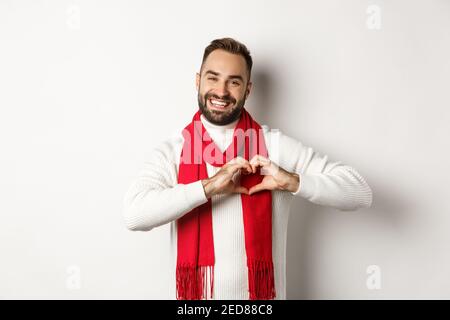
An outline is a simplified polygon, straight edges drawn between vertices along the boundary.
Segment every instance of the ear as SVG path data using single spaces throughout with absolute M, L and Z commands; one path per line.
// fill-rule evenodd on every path
M 200 74 L 198 73 L 196 73 L 196 87 L 197 91 L 199 90 L 200 78 Z
M 246 100 L 250 94 L 252 90 L 252 85 L 253 85 L 251 81 L 249 81 L 247 85 L 246 92 Z

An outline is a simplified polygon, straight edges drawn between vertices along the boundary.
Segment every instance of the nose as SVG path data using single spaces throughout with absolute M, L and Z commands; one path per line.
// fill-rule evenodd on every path
M 217 85 L 215 92 L 218 96 L 223 97 L 229 95 L 229 93 L 226 82 L 219 82 Z

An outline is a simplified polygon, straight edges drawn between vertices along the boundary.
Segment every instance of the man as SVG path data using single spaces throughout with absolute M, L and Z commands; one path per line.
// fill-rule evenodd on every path
M 286 239 L 289 210 L 292 197 L 300 196 L 314 203 L 334 207 L 341 210 L 353 210 L 372 205 L 372 191 L 362 176 L 353 168 L 340 162 L 331 162 L 300 142 L 281 133 L 259 125 L 243 107 L 252 89 L 251 75 L 252 59 L 246 46 L 231 38 L 215 39 L 205 50 L 200 71 L 196 76 L 199 109 L 189 124 L 177 135 L 167 140 L 155 149 L 137 179 L 133 183 L 124 198 L 124 216 L 127 227 L 131 230 L 147 231 L 170 222 L 173 282 L 171 286 L 177 299 L 286 299 Z

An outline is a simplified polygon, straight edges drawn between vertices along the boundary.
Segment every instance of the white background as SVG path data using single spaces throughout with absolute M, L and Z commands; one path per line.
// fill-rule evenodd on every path
M 371 208 L 347 213 L 296 198 L 291 211 L 288 238 L 287 294 L 289 299 L 450 298 L 449 163 L 450 0 L 342 1 L 110 1 L 22 1 L 0 0 L 0 298 L 38 298 L 79 299 L 121 298 L 168 299 L 168 224 L 146 233 L 128 231 L 122 219 L 122 198 L 153 146 L 184 126 L 198 108 L 194 83 L 204 49 L 214 38 L 229 36 L 246 43 L 254 58 L 254 90 L 246 106 L 259 122 L 281 130 L 321 153 L 357 168 L 372 188 L 375 197 Z M 379 266 L 381 288 L 372 290 L 366 285 L 369 265 Z

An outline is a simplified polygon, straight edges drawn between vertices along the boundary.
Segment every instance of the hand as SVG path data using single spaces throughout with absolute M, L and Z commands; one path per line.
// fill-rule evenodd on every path
M 263 180 L 258 184 L 251 187 L 248 194 L 250 195 L 263 190 L 284 190 L 288 191 L 293 192 L 297 191 L 300 182 L 300 178 L 298 174 L 289 172 L 280 167 L 269 159 L 266 158 L 260 155 L 255 155 L 250 161 L 250 165 L 252 169 L 252 173 L 255 173 L 258 167 L 261 167 L 261 175 L 265 175 L 264 176 Z
M 239 184 L 239 177 L 241 173 L 248 174 L 252 172 L 252 168 L 247 160 L 241 157 L 236 157 L 221 167 L 221 169 L 213 176 L 207 179 L 202 180 L 202 185 L 203 185 L 206 197 L 209 198 L 214 195 L 219 194 L 237 193 L 241 193 L 248 194 L 249 190 Z

